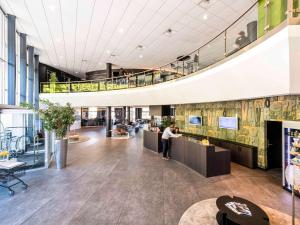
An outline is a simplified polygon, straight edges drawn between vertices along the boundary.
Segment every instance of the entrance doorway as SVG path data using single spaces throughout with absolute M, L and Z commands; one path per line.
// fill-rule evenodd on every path
M 282 122 L 276 121 L 266 121 L 266 134 L 267 154 L 267 159 L 268 169 L 282 168 Z

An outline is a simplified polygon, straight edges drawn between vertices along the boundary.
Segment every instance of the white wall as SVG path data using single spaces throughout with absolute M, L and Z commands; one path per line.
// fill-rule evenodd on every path
M 63 104 L 69 102 L 74 106 L 121 106 L 175 104 L 194 103 L 222 101 L 263 97 L 268 96 L 292 94 L 300 94 L 300 80 L 299 76 L 300 68 L 300 43 L 299 39 L 300 33 L 300 26 L 290 26 L 283 29 L 263 42 L 249 50 L 217 66 L 203 72 L 199 72 L 179 80 L 164 83 L 146 87 L 124 90 L 97 92 L 50 94 L 41 94 L 40 97 L 49 99 L 51 101 Z

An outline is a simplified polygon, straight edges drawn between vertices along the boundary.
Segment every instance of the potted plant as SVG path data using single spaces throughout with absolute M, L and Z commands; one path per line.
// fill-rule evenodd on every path
M 56 137 L 56 148 L 55 152 L 56 164 L 57 169 L 61 169 L 66 167 L 67 158 L 68 144 L 68 140 L 66 136 L 69 126 L 73 124 L 75 120 L 75 111 L 68 102 L 66 106 L 62 106 L 56 103 L 52 103 L 47 100 L 40 100 L 40 102 L 43 106 L 42 108 L 36 109 L 31 105 L 27 103 L 21 103 L 22 106 L 35 111 L 39 114 L 40 118 L 43 122 L 45 130 L 50 132 L 55 131 Z

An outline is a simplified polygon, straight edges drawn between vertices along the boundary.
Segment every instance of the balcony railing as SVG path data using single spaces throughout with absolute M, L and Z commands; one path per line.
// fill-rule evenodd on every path
M 62 93 L 85 92 L 93 92 L 123 89 L 141 87 L 160 83 L 176 79 L 196 72 L 206 68 L 237 52 L 268 32 L 280 24 L 287 19 L 288 14 L 289 18 L 298 16 L 298 4 L 292 0 L 288 0 L 283 4 L 284 1 L 273 1 L 266 0 L 264 1 L 259 1 L 254 4 L 233 23 L 218 35 L 198 49 L 187 55 L 180 57 L 175 61 L 159 68 L 125 76 L 97 80 L 83 81 L 61 82 L 42 82 L 40 88 L 40 93 Z M 287 5 L 289 8 L 287 12 Z M 277 7 L 279 9 L 273 9 Z

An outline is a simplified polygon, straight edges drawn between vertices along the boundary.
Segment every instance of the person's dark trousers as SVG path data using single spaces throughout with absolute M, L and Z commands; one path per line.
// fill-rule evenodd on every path
M 169 140 L 167 139 L 162 139 L 163 151 L 163 157 L 165 157 L 165 159 L 168 155 L 169 145 Z

